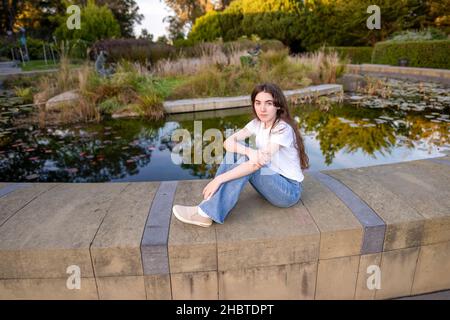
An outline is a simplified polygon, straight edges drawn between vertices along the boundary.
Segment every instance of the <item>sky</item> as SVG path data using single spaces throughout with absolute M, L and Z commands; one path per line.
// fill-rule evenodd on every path
M 155 40 L 162 35 L 167 35 L 166 27 L 168 26 L 168 23 L 163 23 L 163 17 L 174 15 L 173 11 L 167 6 L 163 0 L 136 0 L 139 7 L 139 12 L 145 16 L 141 24 L 142 25 L 134 25 L 135 35 L 138 36 L 141 34 L 141 30 L 145 28 L 153 35 Z

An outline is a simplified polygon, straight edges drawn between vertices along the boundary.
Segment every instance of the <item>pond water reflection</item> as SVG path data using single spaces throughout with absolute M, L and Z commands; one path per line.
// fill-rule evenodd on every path
M 171 152 L 176 143 L 171 140 L 171 133 L 178 128 L 186 129 L 194 136 L 194 120 L 201 120 L 203 133 L 210 128 L 220 129 L 225 137 L 225 130 L 242 128 L 253 116 L 250 107 L 236 109 L 169 115 L 164 121 L 153 123 L 139 119 L 106 120 L 101 123 L 52 127 L 40 129 L 35 126 L 2 129 L 0 139 L 0 181 L 16 182 L 21 181 L 95 182 L 116 181 L 155 181 L 212 178 L 217 170 L 218 164 L 175 164 L 171 158 Z M 311 105 L 291 106 L 291 113 L 296 120 L 304 137 L 311 165 L 310 170 L 317 170 L 356 167 L 442 156 L 450 151 L 450 131 L 449 106 L 439 110 L 406 111 L 399 108 L 370 108 L 349 104 L 332 106 L 326 113 Z M 210 141 L 204 141 L 203 146 L 209 145 Z

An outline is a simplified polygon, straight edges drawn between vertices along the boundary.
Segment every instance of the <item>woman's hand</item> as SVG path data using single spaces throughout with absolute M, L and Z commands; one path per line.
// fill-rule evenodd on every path
M 270 161 L 271 157 L 270 156 L 270 152 L 261 150 L 250 149 L 250 150 L 248 153 L 248 157 L 250 162 L 256 164 L 260 164 L 258 165 L 262 166 L 266 164 Z
M 206 185 L 202 192 L 203 194 L 204 200 L 207 200 L 213 196 L 214 194 L 219 188 L 222 183 L 218 177 L 216 177 Z

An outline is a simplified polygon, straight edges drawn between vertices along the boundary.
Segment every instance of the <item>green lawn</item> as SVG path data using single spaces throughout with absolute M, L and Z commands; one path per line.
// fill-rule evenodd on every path
M 56 64 L 53 63 L 53 60 L 47 60 L 47 64 L 46 65 L 45 60 L 33 60 L 25 63 L 26 64 L 20 63 L 19 66 L 22 70 L 23 71 L 32 71 L 39 70 L 56 69 L 60 66 L 58 60 Z M 71 63 L 69 67 L 77 67 L 81 65 L 75 63 Z

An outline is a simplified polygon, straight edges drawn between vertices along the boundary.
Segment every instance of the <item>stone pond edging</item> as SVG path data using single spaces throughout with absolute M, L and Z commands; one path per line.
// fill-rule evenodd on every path
M 450 70 L 442 69 L 425 68 L 407 67 L 393 66 L 387 65 L 365 64 L 358 65 L 356 64 L 347 64 L 347 72 L 355 74 L 371 74 L 387 76 L 397 76 L 403 78 L 420 80 L 425 81 L 436 81 L 445 84 L 450 84 Z
M 251 102 L 249 94 L 244 96 L 228 97 L 198 98 L 200 99 L 184 99 L 172 101 L 164 101 L 164 108 L 167 113 L 174 113 L 191 112 L 223 109 L 239 107 L 251 106 Z M 341 85 L 337 84 L 322 84 L 324 85 L 312 86 L 300 89 L 283 91 L 287 98 L 299 98 L 309 96 L 320 96 L 341 93 L 343 89 Z
M 172 217 L 171 209 L 173 204 L 195 205 L 201 201 L 201 191 L 209 180 L 115 183 L 0 183 L 0 299 L 389 299 L 450 289 L 450 156 L 439 158 L 368 167 L 305 173 L 302 201 L 290 208 L 275 208 L 265 200 L 249 185 L 245 187 L 238 203 L 224 224 L 203 228 L 183 224 Z M 78 266 L 80 271 L 81 289 L 67 289 L 69 266 Z M 373 266 L 381 271 L 381 290 L 368 290 L 367 281 Z

